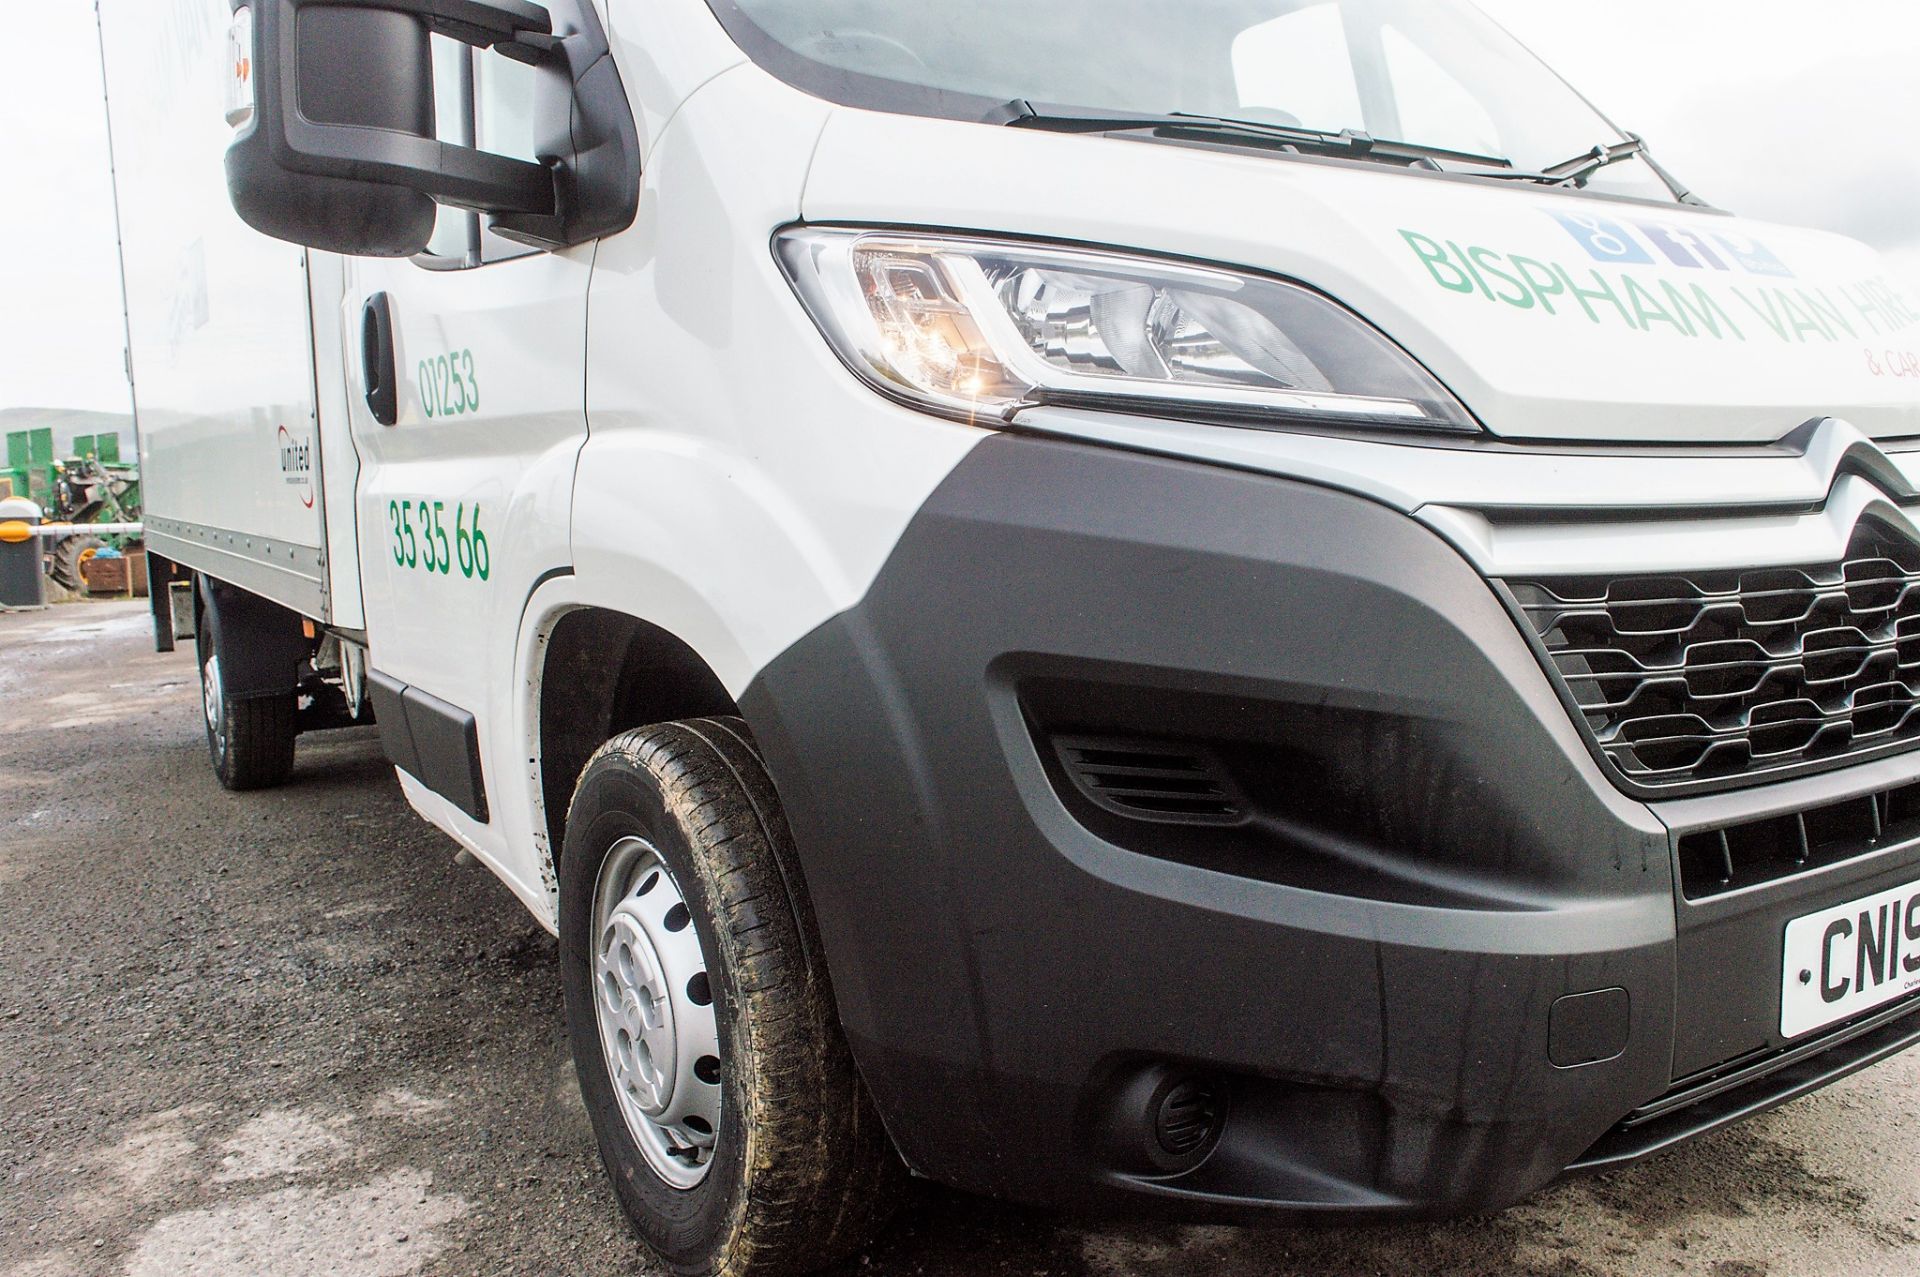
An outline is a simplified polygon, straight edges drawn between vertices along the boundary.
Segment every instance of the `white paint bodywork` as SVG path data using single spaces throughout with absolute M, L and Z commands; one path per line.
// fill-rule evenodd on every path
M 465 271 L 427 271 L 408 261 L 351 260 L 338 324 L 357 337 L 368 297 L 385 292 L 390 301 L 401 390 L 399 423 L 382 427 L 368 412 L 363 369 L 353 360 L 348 398 L 356 443 L 367 464 L 356 506 L 363 535 L 361 573 L 371 602 L 368 639 L 372 668 L 476 715 L 483 758 L 496 761 L 519 755 L 521 744 L 505 727 L 513 722 L 514 684 L 501 674 L 512 666 L 521 605 L 544 574 L 565 570 L 571 561 L 570 530 L 576 460 L 586 436 L 583 367 L 592 245 L 564 253 L 528 255 Z M 527 857 L 513 855 L 508 831 L 525 827 L 520 792 L 488 769 L 488 792 L 495 810 L 488 824 L 473 820 L 410 783 L 408 796 L 514 885 L 530 892 Z M 470 414 L 426 416 L 419 382 L 423 363 L 463 350 L 478 352 L 480 408 Z M 398 502 L 434 502 L 454 566 L 438 572 L 398 561 L 391 525 Z M 490 560 L 486 579 L 461 571 L 457 537 L 479 509 Z M 410 542 L 427 534 L 415 516 Z
M 1785 290 L 1842 299 L 1887 274 L 1869 249 L 1833 236 L 1746 223 L 1717 214 L 1302 159 L 1043 133 L 852 110 L 806 96 L 747 60 L 700 0 L 604 0 L 609 37 L 643 139 L 644 187 L 636 224 L 599 244 L 462 271 L 312 257 L 245 232 L 225 203 L 218 77 L 205 65 L 225 0 L 104 0 L 122 186 L 150 511 L 162 517 L 310 547 L 333 572 L 329 590 L 281 600 L 367 634 L 375 668 L 476 714 L 492 820 L 481 824 L 407 777 L 408 800 L 487 862 L 549 927 L 555 922 L 538 769 L 538 705 L 545 641 L 570 610 L 597 607 L 641 618 L 681 638 L 737 693 L 795 641 L 861 599 L 925 499 L 987 434 L 882 400 L 841 365 L 795 298 L 769 251 L 773 232 L 798 221 L 938 228 L 1122 247 L 1281 274 L 1308 283 L 1378 325 L 1443 380 L 1498 439 L 1408 444 L 1060 410 L 1027 412 L 1020 427 L 1340 487 L 1424 519 L 1485 571 L 1650 566 L 1690 554 L 1801 563 L 1833 555 L 1834 519 L 1753 514 L 1753 506 L 1808 504 L 1853 512 L 1890 499 L 1835 480 L 1848 447 L 1920 434 L 1920 380 L 1874 376 L 1874 349 L 1920 346 L 1920 329 L 1881 333 L 1859 308 L 1783 334 L 1751 305 Z M 1710 285 L 1729 322 L 1720 338 L 1579 303 L 1516 305 L 1486 267 L 1512 258 L 1637 278 L 1652 297 Z M 419 497 L 483 506 L 494 564 L 488 582 L 408 570 L 391 556 L 389 503 Z M 371 421 L 357 351 L 361 307 L 377 291 L 392 299 L 402 382 L 399 425 Z M 261 444 L 279 420 L 312 419 L 316 385 L 325 456 L 316 511 L 293 507 Z M 428 421 L 415 375 L 422 358 L 470 348 L 485 372 L 481 412 Z M 1761 244 L 1792 277 L 1664 259 L 1643 224 L 1704 242 Z M 1602 263 L 1555 214 L 1629 223 L 1648 262 Z M 1449 287 L 1404 233 L 1486 254 L 1467 288 Z M 132 51 L 187 14 L 185 61 L 136 68 Z M 1666 536 L 1593 516 L 1659 507 Z M 1837 418 L 1797 451 L 1772 445 L 1813 418 Z M 229 561 L 182 546 L 177 557 L 219 576 Z M 213 245 L 202 290 L 189 251 L 202 237 Z M 1691 511 L 1700 539 L 1674 535 L 1673 509 Z M 210 318 L 182 324 L 181 307 L 204 295 Z M 1500 516 L 1518 508 L 1535 516 L 1517 531 Z
M 593 287 L 594 322 L 589 336 L 588 391 L 592 430 L 578 478 L 574 546 L 579 581 L 624 580 L 654 599 L 648 618 L 689 642 L 736 693 L 771 659 L 823 621 L 858 601 L 923 499 L 985 434 L 890 405 L 870 393 L 844 370 L 795 300 L 769 249 L 771 231 L 800 217 L 800 185 L 828 108 L 744 65 L 722 74 L 689 102 L 657 144 L 636 228 L 604 244 Z M 741 137 L 737 147 L 707 146 L 702 138 Z
M 824 132 L 809 176 L 803 215 L 809 221 L 950 227 L 1140 249 L 1277 273 L 1312 285 L 1369 319 L 1437 374 L 1495 435 L 1518 440 L 1769 443 L 1816 416 L 1845 416 L 1874 438 L 1920 434 L 1920 379 L 1873 375 L 1867 355 L 1920 346 L 1920 327 L 1896 335 L 1841 294 L 1869 283 L 1900 292 L 1877 253 L 1843 237 L 1749 222 L 1715 213 L 1351 163 L 1293 159 L 841 110 Z M 1607 303 L 1556 297 L 1523 310 L 1496 298 L 1519 293 L 1495 279 L 1462 293 L 1443 289 L 1403 234 L 1563 266 L 1588 289 L 1595 269 L 1612 281 L 1630 273 L 1666 304 L 1662 284 L 1706 287 L 1742 337 L 1691 336 L 1656 320 L 1644 331 Z M 1702 239 L 1752 241 L 1778 257 L 1792 277 L 1677 266 L 1638 228 L 1628 233 L 1645 266 L 1594 258 L 1555 215 L 1672 229 Z M 1785 316 L 1780 289 L 1804 310 L 1801 292 L 1824 293 L 1842 310 L 1824 332 L 1777 333 L 1742 296 Z M 1920 301 L 1906 291 L 1905 308 L 1920 313 Z
M 227 199 L 221 165 L 230 134 L 223 107 L 227 9 L 215 0 L 102 0 L 101 19 L 118 191 L 139 441 L 150 542 L 163 553 L 217 565 L 230 580 L 318 617 L 332 620 L 332 583 L 318 479 L 319 465 L 309 281 L 304 250 L 256 235 L 242 224 Z M 307 449 L 308 470 L 287 459 L 288 446 Z M 340 469 L 350 490 L 354 467 L 342 457 Z M 357 609 L 357 582 L 342 595 Z

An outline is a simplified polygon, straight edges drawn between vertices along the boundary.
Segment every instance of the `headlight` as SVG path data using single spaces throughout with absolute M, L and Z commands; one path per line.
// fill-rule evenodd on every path
M 848 366 L 882 392 L 920 408 L 968 421 L 1008 421 L 1024 407 L 1052 404 L 1219 419 L 1249 425 L 1295 422 L 1454 431 L 1479 429 L 1456 399 L 1404 351 L 1337 303 L 1298 285 L 1235 272 L 1102 251 L 1037 247 L 1012 242 L 890 232 L 799 229 L 775 237 L 779 259 L 808 310 Z

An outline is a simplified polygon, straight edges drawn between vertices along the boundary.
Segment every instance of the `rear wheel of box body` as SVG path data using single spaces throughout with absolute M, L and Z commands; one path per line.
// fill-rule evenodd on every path
M 292 773 L 297 735 L 298 699 L 294 692 L 236 699 L 227 692 L 222 675 L 222 648 L 226 641 L 209 632 L 212 627 L 203 621 L 196 645 L 200 671 L 203 711 L 209 751 L 214 771 L 223 786 L 236 792 L 271 787 L 284 783 Z
M 582 773 L 569 813 L 560 877 L 562 974 L 573 1057 L 603 1160 L 638 1236 L 682 1277 L 772 1277 L 824 1268 L 863 1246 L 884 1221 L 905 1173 L 863 1088 L 839 1025 L 783 815 L 743 722 L 704 718 L 635 730 L 604 745 Z

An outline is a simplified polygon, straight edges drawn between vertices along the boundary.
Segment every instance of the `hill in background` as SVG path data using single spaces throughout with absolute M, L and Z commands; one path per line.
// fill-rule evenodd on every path
M 132 418 L 130 414 L 70 409 L 18 407 L 0 409 L 0 438 L 19 430 L 51 427 L 54 433 L 55 454 L 62 457 L 71 455 L 74 437 L 116 432 L 120 435 L 121 456 L 131 460 L 136 453 Z M 4 452 L 0 450 L 0 465 L 4 465 Z

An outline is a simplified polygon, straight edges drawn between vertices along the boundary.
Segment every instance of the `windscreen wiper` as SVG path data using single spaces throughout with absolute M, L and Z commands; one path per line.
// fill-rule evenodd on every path
M 1619 163 L 1637 158 L 1643 161 L 1670 190 L 1680 203 L 1705 207 L 1705 202 L 1696 196 L 1655 160 L 1642 136 L 1630 133 L 1619 143 L 1597 145 L 1591 150 L 1562 162 L 1531 171 L 1513 169 L 1484 175 L 1504 179 L 1536 182 L 1541 184 L 1584 188 L 1598 172 Z
M 1647 155 L 1647 146 L 1640 136 L 1631 136 L 1617 144 L 1598 144 L 1591 151 L 1557 164 L 1545 167 L 1540 171 L 1543 177 L 1576 186 L 1583 186 L 1597 173 L 1615 164 Z
M 1110 112 L 1088 109 L 1057 110 L 1037 107 L 1024 99 L 1015 99 L 996 111 L 991 118 L 1010 126 L 1060 132 L 1089 133 L 1149 132 L 1229 139 L 1285 149 L 1365 159 L 1412 163 L 1449 161 L 1511 172 L 1514 166 L 1507 158 L 1378 138 L 1358 130 L 1329 131 L 1267 122 L 1184 112 L 1150 113 Z
M 1638 135 L 1628 135 L 1627 140 L 1614 144 L 1604 143 L 1565 161 L 1535 170 L 1510 169 L 1496 175 L 1503 178 L 1547 184 L 1584 187 L 1597 173 L 1615 164 L 1647 155 L 1647 144 Z

